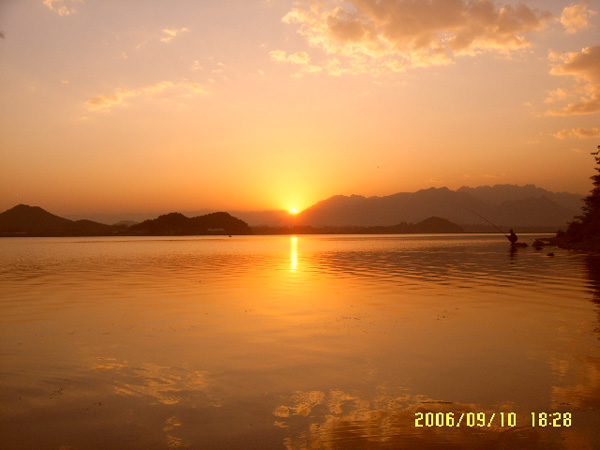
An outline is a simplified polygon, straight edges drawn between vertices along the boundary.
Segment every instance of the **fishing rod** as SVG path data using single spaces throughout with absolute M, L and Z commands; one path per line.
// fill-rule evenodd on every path
M 481 215 L 474 211 L 468 208 L 463 205 L 457 204 L 459 206 L 474 214 L 484 220 L 495 228 L 502 234 L 510 241 L 510 237 L 506 234 L 498 227 L 490 221 Z

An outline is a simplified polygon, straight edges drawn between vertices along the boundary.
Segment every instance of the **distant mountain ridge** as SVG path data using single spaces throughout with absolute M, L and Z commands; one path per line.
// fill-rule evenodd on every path
M 505 184 L 491 186 L 469 187 L 464 186 L 454 191 L 447 188 L 432 188 L 377 197 L 351 196 L 337 195 L 311 206 L 297 216 L 292 216 L 285 210 L 243 211 L 230 211 L 231 215 L 245 221 L 250 227 L 312 226 L 392 226 L 403 222 L 416 223 L 433 216 L 443 217 L 472 231 L 481 231 L 490 226 L 482 219 L 464 208 L 468 208 L 498 225 L 540 228 L 551 228 L 562 227 L 581 212 L 583 195 L 564 192 L 555 193 L 531 184 L 522 186 Z M 70 215 L 71 219 L 89 218 L 105 224 L 148 220 L 164 213 L 146 213 Z M 182 211 L 190 218 L 215 212 L 206 208 L 192 211 Z M 325 210 L 331 207 L 340 213 L 340 221 L 328 216 Z M 318 215 L 316 209 L 322 210 Z
M 469 231 L 494 231 L 487 221 L 503 228 L 522 228 L 551 231 L 563 227 L 581 213 L 583 195 L 562 192 L 556 193 L 531 185 L 497 185 L 472 188 L 464 186 L 455 191 L 446 188 L 432 188 L 383 196 L 366 197 L 359 195 L 337 195 L 319 202 L 294 216 L 283 210 L 234 212 L 230 217 L 245 222 L 247 226 L 268 227 L 390 227 L 402 224 L 417 224 L 431 217 L 443 218 Z M 121 223 L 109 225 L 88 220 L 71 220 L 53 215 L 38 207 L 20 205 L 0 214 L 0 235 L 108 235 L 133 233 L 141 235 L 180 233 L 217 234 L 219 229 L 226 230 L 227 234 L 247 233 L 245 228 L 237 228 L 237 222 L 227 220 L 213 212 L 191 218 L 179 213 L 166 214 L 155 219 L 149 219 L 137 224 L 131 221 L 132 215 L 106 215 L 112 219 L 120 219 Z M 225 221 L 226 226 L 215 224 L 206 227 L 198 217 L 209 217 Z M 141 219 L 144 214 L 136 214 L 134 218 Z M 210 210 L 199 210 L 204 214 Z M 95 213 L 96 218 L 103 216 Z
M 219 212 L 193 218 L 189 218 L 179 213 L 172 213 L 134 225 L 107 225 L 87 220 L 70 220 L 52 214 L 39 207 L 20 204 L 0 214 L 0 236 L 104 236 L 127 235 L 178 235 L 253 234 L 247 223 L 224 212 Z
M 87 220 L 72 221 L 52 214 L 37 206 L 33 207 L 20 204 L 0 214 L 0 236 L 8 237 L 47 236 L 177 236 L 200 235 L 241 235 L 254 234 L 253 230 L 243 221 L 224 212 L 220 212 L 189 218 L 180 213 L 170 213 L 140 223 L 107 225 Z M 465 231 L 459 226 L 441 217 L 430 217 L 416 224 L 400 223 L 392 226 L 358 227 L 326 227 L 322 228 L 290 226 L 260 227 L 255 228 L 258 234 L 321 234 L 404 234 L 427 233 L 460 233 Z
M 580 213 L 582 196 L 575 194 L 555 193 L 533 186 L 496 185 L 491 187 L 471 188 L 463 187 L 454 192 L 446 187 L 425 189 L 412 193 L 401 193 L 380 197 L 348 196 L 338 195 L 322 201 L 303 211 L 297 216 L 296 223 L 300 225 L 325 226 L 388 226 L 403 222 L 415 223 L 432 216 L 438 216 L 460 225 L 487 224 L 486 220 L 498 225 L 514 227 L 562 227 Z
M 582 195 L 565 192 L 555 193 L 531 184 L 522 186 L 503 184 L 504 185 L 482 186 L 475 188 L 463 186 L 456 191 L 466 193 L 487 203 L 494 204 L 499 204 L 508 201 L 514 201 L 532 198 L 537 198 L 546 197 L 564 208 L 578 210 L 581 208 L 581 204 L 583 197 Z

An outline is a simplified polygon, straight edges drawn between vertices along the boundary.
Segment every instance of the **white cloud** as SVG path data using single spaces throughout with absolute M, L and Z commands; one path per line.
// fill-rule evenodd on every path
M 560 139 L 571 138 L 587 139 L 588 138 L 600 137 L 600 128 L 594 127 L 596 128 L 587 128 L 589 129 L 584 128 L 564 129 L 554 134 L 555 137 Z
M 590 26 L 589 21 L 590 18 L 598 12 L 588 9 L 589 2 L 585 1 L 571 6 L 569 6 L 564 8 L 561 16 L 560 21 L 564 27 L 567 33 L 575 33 Z
M 180 28 L 178 29 L 164 29 L 162 30 L 163 34 L 163 36 L 160 40 L 161 42 L 168 43 L 172 41 L 178 34 L 182 33 L 189 32 L 189 28 Z
M 79 3 L 83 3 L 83 0 L 45 0 L 41 3 L 46 6 L 51 10 L 55 12 L 60 16 L 66 16 L 77 13 L 75 8 L 73 4 Z
M 319 72 L 323 70 L 323 68 L 319 66 L 310 64 L 310 59 L 309 55 L 305 51 L 301 51 L 288 55 L 285 51 L 281 50 L 272 50 L 269 54 L 273 61 L 290 63 L 296 65 L 303 67 L 299 72 L 292 75 L 294 77 L 300 77 L 307 73 L 315 73 Z
M 274 50 L 269 53 L 272 59 L 279 62 L 291 62 L 289 63 L 304 65 L 309 63 L 310 59 L 309 55 L 305 52 L 301 51 L 288 55 L 285 51 L 281 50 Z
M 552 103 L 566 99 L 569 95 L 567 91 L 561 88 L 557 88 L 549 93 L 549 96 L 545 99 L 545 103 Z
M 581 52 L 572 52 L 564 54 L 559 54 L 551 51 L 548 58 L 556 64 L 549 73 L 559 76 L 568 76 L 573 78 L 574 83 L 568 91 L 570 94 L 562 97 L 571 101 L 561 109 L 548 111 L 547 114 L 554 116 L 562 116 L 595 113 L 600 111 L 600 45 L 582 49 Z M 554 101 L 556 96 L 551 93 L 546 102 Z
M 542 29 L 552 17 L 550 13 L 533 10 L 524 4 L 497 7 L 492 0 L 321 0 L 303 0 L 282 19 L 284 23 L 298 26 L 298 31 L 307 41 L 310 46 L 321 49 L 338 60 L 343 68 L 351 72 L 370 72 L 374 74 L 405 70 L 412 67 L 438 66 L 452 63 L 456 56 L 493 52 L 506 54 L 529 47 L 530 43 L 526 34 Z
M 164 81 L 132 90 L 122 89 L 116 89 L 113 94 L 95 96 L 86 101 L 85 106 L 92 111 L 102 111 L 109 112 L 113 107 L 126 105 L 127 99 L 132 99 L 136 97 L 144 97 L 150 99 L 161 94 L 170 92 L 176 95 L 187 97 L 198 95 L 207 95 L 208 91 L 202 84 L 185 80 L 176 83 L 169 81 Z

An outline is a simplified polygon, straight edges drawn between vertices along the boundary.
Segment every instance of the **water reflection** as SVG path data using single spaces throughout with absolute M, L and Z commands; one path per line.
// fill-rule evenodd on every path
M 600 306 L 600 254 L 589 254 L 587 255 L 581 255 L 584 259 L 590 284 L 593 290 L 594 298 L 594 302 Z
M 337 390 L 326 393 L 319 391 L 297 392 L 290 396 L 287 403 L 274 409 L 275 426 L 287 429 L 289 435 L 283 440 L 286 450 L 349 449 L 481 449 L 518 449 L 523 450 L 577 448 L 587 448 L 583 444 L 591 444 L 586 437 L 565 428 L 554 430 L 531 427 L 530 415 L 526 413 L 516 414 L 512 408 L 492 411 L 477 405 L 433 400 L 422 396 L 399 395 L 391 396 L 384 393 L 369 399 Z M 418 413 L 422 417 L 436 417 L 441 425 L 446 420 L 452 420 L 453 427 L 439 426 L 427 426 L 425 420 L 415 421 Z M 462 419 L 461 426 L 456 426 L 461 416 L 469 419 Z M 515 422 L 510 424 L 509 415 Z M 416 422 L 423 427 L 416 427 Z
M 298 251 L 297 247 L 298 241 L 298 237 L 294 236 L 293 236 L 291 237 L 290 238 L 290 271 L 294 272 L 297 270 L 298 266 Z
M 600 444 L 600 349 L 597 330 L 600 287 L 598 259 L 557 249 L 554 259 L 528 248 L 511 257 L 504 243 L 485 236 L 371 237 L 304 236 L 300 237 L 264 237 L 113 241 L 17 240 L 0 241 L 0 351 L 3 363 L 0 373 L 0 433 L 12 449 L 106 448 L 299 449 L 557 449 L 594 448 Z M 522 420 L 516 427 L 448 428 L 414 426 L 414 412 L 517 412 Z M 531 411 L 572 411 L 576 420 L 570 429 L 538 429 L 526 425 Z
M 108 358 L 98 357 L 96 365 L 94 369 L 100 371 L 112 371 L 112 373 L 101 375 L 105 377 L 109 377 L 114 380 L 114 392 L 119 395 L 144 397 L 152 403 L 158 402 L 164 405 L 174 405 L 180 403 L 191 392 L 202 391 L 206 388 L 205 373 L 195 370 L 177 370 L 173 367 L 161 366 L 151 363 L 145 363 L 138 367 L 133 367 L 116 362 L 116 358 Z
M 462 240 L 455 238 L 417 242 L 393 238 L 375 239 L 367 246 L 348 248 L 344 246 L 323 250 L 307 258 L 307 269 L 320 273 L 333 274 L 355 281 L 359 278 L 361 283 L 370 279 L 377 285 L 386 282 L 416 290 L 436 289 L 442 286 L 466 288 L 483 288 L 487 290 L 495 288 L 514 287 L 538 289 L 539 285 L 554 286 L 559 290 L 579 289 L 586 283 L 585 279 L 569 276 L 573 263 L 581 263 L 562 252 L 557 258 L 548 258 L 544 252 L 538 252 L 531 249 L 519 249 L 519 254 L 510 252 L 507 259 L 507 246 L 504 242 L 486 237 L 479 241 Z

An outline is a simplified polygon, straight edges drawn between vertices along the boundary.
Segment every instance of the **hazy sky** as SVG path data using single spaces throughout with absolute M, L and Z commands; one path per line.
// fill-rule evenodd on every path
M 54 213 L 180 211 L 203 209 L 241 210 L 305 208 L 334 194 L 384 195 L 427 188 L 532 183 L 550 190 L 588 193 L 595 164 L 590 154 L 600 142 L 600 2 L 443 0 L 0 0 L 0 207 L 2 211 L 20 203 L 40 206 Z

